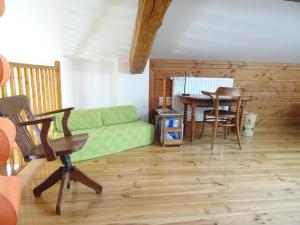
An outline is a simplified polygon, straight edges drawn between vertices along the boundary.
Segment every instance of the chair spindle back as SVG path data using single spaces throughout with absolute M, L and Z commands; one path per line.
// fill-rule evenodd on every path
M 220 97 L 229 97 L 236 100 L 236 104 L 235 106 L 231 106 L 231 110 L 232 110 L 236 112 L 237 116 L 239 116 L 241 104 L 242 97 L 241 94 L 241 90 L 240 88 L 222 87 L 218 87 L 215 93 L 216 94 L 215 107 L 216 112 L 218 111 L 219 105 L 219 101 Z
M 28 120 L 29 119 L 34 119 L 34 116 L 31 111 L 27 100 L 27 97 L 23 95 L 17 95 L 19 96 L 15 96 L 0 98 L 0 116 L 8 117 L 11 121 L 15 124 L 22 122 L 24 122 L 24 120 L 22 116 L 22 112 L 24 112 Z M 20 149 L 23 155 L 25 161 L 31 161 L 28 157 L 34 147 L 36 146 L 34 141 L 31 136 L 26 126 L 17 126 L 16 124 L 16 142 Z M 37 136 L 39 137 L 40 131 L 39 127 L 37 125 L 33 125 L 34 130 Z

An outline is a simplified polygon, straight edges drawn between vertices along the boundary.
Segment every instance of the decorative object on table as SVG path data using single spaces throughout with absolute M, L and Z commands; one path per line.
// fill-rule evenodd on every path
M 6 59 L 6 58 L 0 55 L 0 86 L 4 85 L 10 78 L 11 74 L 11 71 L 9 63 Z
M 4 0 L 0 0 L 0 17 L 4 14 L 5 10 L 5 4 Z
M 59 155 L 59 157 L 63 165 L 56 170 L 42 183 L 33 189 L 34 197 L 40 197 L 42 193 L 55 184 L 60 180 L 61 182 L 56 207 L 56 213 L 60 215 L 61 213 L 61 207 L 64 190 L 70 187 L 70 180 L 75 180 L 93 189 L 97 194 L 101 194 L 102 190 L 102 186 L 90 178 L 75 167 L 72 164 L 70 156 L 73 152 L 80 151 L 82 147 L 86 142 L 88 138 L 88 134 L 84 134 L 72 135 L 71 131 L 68 129 L 67 122 L 73 108 L 62 109 L 51 112 L 41 113 L 43 114 L 33 115 L 28 104 L 26 96 L 21 95 L 15 96 L 0 98 L 0 113 L 7 116 L 9 118 L 18 126 L 16 142 L 21 150 L 25 161 L 45 158 L 49 161 L 55 161 Z M 48 134 L 53 117 L 45 117 L 60 112 L 64 112 L 62 123 L 64 137 L 48 140 Z M 40 131 L 37 131 L 41 142 L 39 144 L 35 144 L 27 128 L 25 127 L 34 125 L 34 126 L 42 124 Z M 21 113 L 25 111 L 27 121 L 23 121 Z
M 183 144 L 183 122 L 182 115 L 179 113 L 173 110 L 169 109 L 157 109 L 156 112 L 157 114 L 155 118 L 156 129 L 156 133 L 159 140 L 162 146 L 179 145 Z
M 240 115 L 242 96 L 241 98 L 240 88 L 219 87 L 214 93 L 210 92 L 203 91 L 202 94 L 209 96 L 213 100 L 214 106 L 213 110 L 208 110 L 204 111 L 204 116 L 201 128 L 200 138 L 201 138 L 205 127 L 205 123 L 210 123 L 213 127 L 212 134 L 211 149 L 213 150 L 218 126 L 219 127 L 224 127 L 224 138 L 226 139 L 229 127 L 235 127 L 236 134 L 239 147 L 241 150 L 240 135 Z M 235 106 L 231 106 L 231 110 L 220 110 L 220 103 L 219 101 L 220 97 L 228 97 L 235 101 Z
M 185 75 L 184 78 L 184 93 L 183 91 L 182 96 L 190 96 L 190 94 L 186 93 L 186 81 L 187 77 L 193 77 L 193 76 L 190 71 L 188 71 L 188 75 Z
M 242 131 L 243 129 L 242 134 L 245 136 L 253 136 L 254 134 L 256 118 L 257 118 L 257 114 L 249 112 L 245 112 L 243 115 L 243 126 Z

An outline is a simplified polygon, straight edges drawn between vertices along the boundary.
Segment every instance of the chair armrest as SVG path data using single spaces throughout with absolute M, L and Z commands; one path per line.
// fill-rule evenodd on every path
M 47 117 L 49 118 L 37 119 L 29 120 L 22 122 L 17 123 L 16 125 L 21 126 L 27 126 L 31 125 L 42 124 L 46 122 L 50 122 L 53 121 L 53 117 Z
M 67 123 L 72 109 L 73 111 L 74 107 L 70 107 L 68 108 L 62 109 L 44 113 L 33 115 L 33 117 L 40 117 L 54 114 L 62 112 L 64 112 L 64 114 L 62 120 L 62 125 L 65 138 L 66 136 L 70 136 L 72 135 L 70 130 L 69 129 Z
M 42 124 L 42 126 L 40 134 L 40 138 L 43 149 L 45 153 L 45 155 L 48 161 L 52 161 L 56 160 L 56 154 L 49 143 L 48 138 L 48 134 L 51 122 L 52 120 L 53 122 L 53 117 L 50 117 L 41 119 L 34 120 L 30 120 L 15 124 L 18 126 L 26 126 L 38 124 Z
M 33 117 L 41 117 L 51 115 L 62 112 L 70 111 L 74 109 L 74 107 L 68 107 L 70 108 L 66 108 L 58 110 L 47 112 L 38 114 L 34 114 Z
M 216 93 L 212 92 L 205 91 L 201 91 L 202 93 L 203 94 L 208 96 L 214 99 L 216 98 L 212 95 L 216 95 Z
M 210 113 L 215 113 L 217 111 L 216 106 L 216 98 L 217 97 L 213 96 L 217 94 L 215 92 L 201 91 L 203 94 L 208 96 L 212 99 L 213 103 L 213 107 L 214 106 L 212 110 L 211 109 Z

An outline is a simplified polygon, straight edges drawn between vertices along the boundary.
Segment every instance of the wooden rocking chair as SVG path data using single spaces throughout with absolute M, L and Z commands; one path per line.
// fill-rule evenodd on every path
M 59 216 L 61 213 L 61 206 L 63 194 L 66 187 L 70 189 L 70 180 L 75 180 L 95 190 L 97 194 L 101 194 L 102 190 L 102 186 L 94 181 L 71 164 L 70 155 L 74 152 L 79 151 L 86 142 L 88 138 L 88 134 L 72 135 L 67 125 L 68 118 L 73 108 L 68 108 L 36 115 L 33 115 L 30 109 L 26 96 L 21 95 L 19 96 L 6 97 L 0 99 L 0 116 L 5 116 L 12 120 L 15 124 L 17 129 L 16 142 L 21 150 L 25 161 L 30 161 L 34 159 L 46 158 L 49 161 L 55 161 L 58 155 L 63 165 L 55 171 L 42 183 L 33 189 L 33 193 L 35 197 L 40 197 L 43 192 L 52 186 L 58 181 L 61 180 L 59 192 L 56 207 L 56 212 Z M 48 140 L 48 133 L 53 116 L 45 118 L 43 117 L 60 112 L 64 112 L 62 122 L 64 137 L 56 139 Z M 35 144 L 26 126 L 33 126 L 35 133 L 40 137 L 40 144 Z M 21 115 L 24 111 L 28 120 L 24 121 Z M 41 129 L 39 129 L 38 124 L 42 124 Z

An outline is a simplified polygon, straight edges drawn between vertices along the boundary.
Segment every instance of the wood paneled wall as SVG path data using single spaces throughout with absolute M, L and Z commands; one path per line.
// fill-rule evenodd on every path
M 258 113 L 257 124 L 257 128 L 277 128 L 295 126 L 300 126 L 300 64 L 282 64 L 260 63 L 221 61 L 196 61 L 166 60 L 154 59 L 150 61 L 150 87 L 149 104 L 150 116 L 153 115 L 153 109 L 158 108 L 159 96 L 163 96 L 163 79 L 175 76 L 182 76 L 191 72 L 193 76 L 212 77 L 223 77 L 234 78 L 234 85 L 243 89 L 243 95 L 251 100 L 247 105 L 247 111 Z M 172 84 L 171 80 L 167 80 L 167 96 L 171 96 Z
M 60 71 L 60 61 L 55 61 L 53 66 L 40 65 L 26 64 L 22 63 L 10 62 L 10 66 L 12 72 L 10 80 L 7 82 L 5 86 L 0 87 L 0 97 L 3 97 L 19 95 L 25 95 L 28 97 L 32 112 L 35 114 L 56 110 L 61 108 L 61 94 Z M 25 165 L 22 154 L 19 149 L 15 147 L 9 159 L 8 164 L 11 168 L 11 172 L 15 173 L 16 172 Z M 34 134 L 32 127 L 29 131 L 33 136 Z

